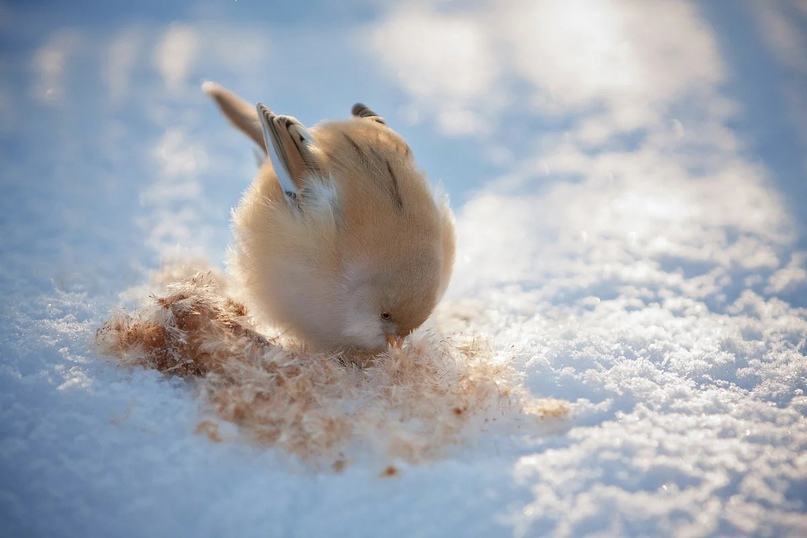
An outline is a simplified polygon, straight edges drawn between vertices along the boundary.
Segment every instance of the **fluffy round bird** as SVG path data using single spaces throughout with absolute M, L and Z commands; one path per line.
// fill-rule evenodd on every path
M 293 334 L 312 350 L 348 350 L 379 351 L 398 344 L 429 317 L 449 283 L 454 260 L 455 236 L 453 215 L 444 196 L 437 196 L 415 164 L 409 145 L 377 114 L 363 104 L 355 104 L 349 120 L 320 123 L 308 130 L 293 117 L 274 114 L 261 104 L 254 106 L 210 81 L 202 86 L 230 121 L 260 146 L 268 157 L 234 213 L 234 243 L 228 267 L 244 288 L 244 299 L 257 319 Z

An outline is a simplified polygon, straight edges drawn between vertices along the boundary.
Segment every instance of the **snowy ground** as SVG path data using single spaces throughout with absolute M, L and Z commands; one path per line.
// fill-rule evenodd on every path
M 797 0 L 718 7 L 680 2 L 478 2 L 464 9 L 447 2 L 411 2 L 383 8 L 357 1 L 337 12 L 323 4 L 310 15 L 285 9 L 210 2 L 150 3 L 151 12 L 115 11 L 83 0 L 70 5 L 0 6 L 0 528 L 6 536 L 333 536 L 807 535 L 807 187 L 805 112 L 807 8 Z M 193 431 L 207 411 L 189 384 L 145 369 L 127 370 L 93 350 L 93 333 L 117 306 L 136 306 L 151 272 L 170 258 L 202 258 L 223 268 L 230 212 L 256 168 L 247 142 L 225 124 L 197 86 L 209 78 L 307 123 L 346 115 L 354 101 L 367 102 L 409 141 L 420 164 L 452 197 L 460 239 L 456 272 L 443 308 L 467 313 L 463 328 L 488 340 L 496 356 L 512 363 L 533 395 L 570 401 L 573 415 L 550 428 L 481 430 L 470 443 L 447 448 L 445 457 L 417 466 L 394 461 L 400 473 L 383 477 L 388 460 L 359 461 L 339 472 L 317 472 L 279 450 L 248 444 L 222 423 L 229 440 L 217 443 Z

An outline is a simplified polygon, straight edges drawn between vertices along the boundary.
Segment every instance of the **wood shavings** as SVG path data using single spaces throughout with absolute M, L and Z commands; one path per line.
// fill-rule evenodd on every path
M 245 306 L 228 295 L 225 281 L 213 272 L 202 272 L 171 282 L 141 310 L 132 315 L 117 313 L 95 334 L 101 352 L 119 358 L 123 365 L 140 365 L 193 380 L 208 407 L 222 419 L 237 424 L 242 434 L 257 442 L 279 447 L 307 461 L 328 463 L 338 472 L 347 465 L 346 453 L 352 462 L 362 455 L 416 463 L 444 456 L 448 447 L 467 441 L 484 430 L 486 423 L 510 415 L 519 420 L 526 415 L 538 420 L 563 418 L 570 410 L 564 401 L 535 399 L 520 386 L 515 370 L 495 357 L 482 342 L 472 339 L 458 340 L 431 333 L 412 334 L 402 349 L 392 348 L 368 361 L 339 354 L 305 353 L 301 346 L 283 345 L 261 334 L 250 322 Z M 200 421 L 197 431 L 217 442 L 222 440 L 214 421 Z

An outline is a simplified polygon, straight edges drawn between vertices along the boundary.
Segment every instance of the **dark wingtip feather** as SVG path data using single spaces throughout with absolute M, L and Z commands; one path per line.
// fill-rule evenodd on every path
M 357 103 L 352 106 L 351 112 L 353 116 L 362 117 L 377 116 L 377 114 L 368 107 L 362 103 Z
M 372 120 L 370 121 L 375 121 L 383 125 L 387 125 L 384 119 L 371 109 L 365 105 L 361 103 L 356 103 L 352 108 L 352 114 L 357 117 Z

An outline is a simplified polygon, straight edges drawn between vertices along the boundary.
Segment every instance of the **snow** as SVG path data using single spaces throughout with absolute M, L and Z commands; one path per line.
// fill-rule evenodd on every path
M 135 21 L 108 11 L 81 19 L 54 6 L 48 14 L 24 6 L 0 6 L 4 45 L 0 97 L 0 525 L 7 536 L 439 536 L 718 535 L 799 536 L 807 534 L 807 230 L 802 213 L 805 179 L 803 138 L 791 126 L 793 102 L 750 82 L 749 65 L 732 63 L 731 43 L 753 38 L 785 71 L 782 92 L 805 78 L 792 64 L 792 49 L 723 13 L 702 12 L 700 5 L 675 1 L 658 29 L 657 9 L 626 2 L 598 2 L 596 18 L 581 16 L 576 2 L 513 3 L 451 8 L 420 1 L 369 13 L 349 3 L 348 16 L 329 22 L 284 12 L 279 23 L 238 4 L 225 8 L 197 1 Z M 94 347 L 95 331 L 121 306 L 130 311 L 150 299 L 152 277 L 173 260 L 222 268 L 229 237 L 229 214 L 256 169 L 248 141 L 230 129 L 198 87 L 208 78 L 307 122 L 345 116 L 354 101 L 366 102 L 407 139 L 420 165 L 449 192 L 457 218 L 459 245 L 454 280 L 431 326 L 475 335 L 533 396 L 570 402 L 570 416 L 537 424 L 511 416 L 496 427 L 469 421 L 461 441 L 446 444 L 440 456 L 415 462 L 370 451 L 340 470 L 317 468 L 278 447 L 248 441 L 238 428 L 215 414 L 191 383 L 144 368 L 126 368 Z M 799 3 L 767 14 L 781 24 L 805 14 Z M 418 46 L 405 47 L 412 23 L 426 29 Z M 284 56 L 290 38 L 302 35 L 309 46 Z M 220 442 L 196 430 L 203 421 L 215 423 Z M 297 86 L 278 84 L 278 72 L 288 73 Z M 540 21 L 547 35 L 529 31 L 529 20 Z M 476 57 L 484 59 L 484 73 L 473 73 Z M 527 22 L 504 32 L 518 14 Z M 772 123 L 748 124 L 765 115 Z M 529 59 L 545 58 L 546 70 Z

